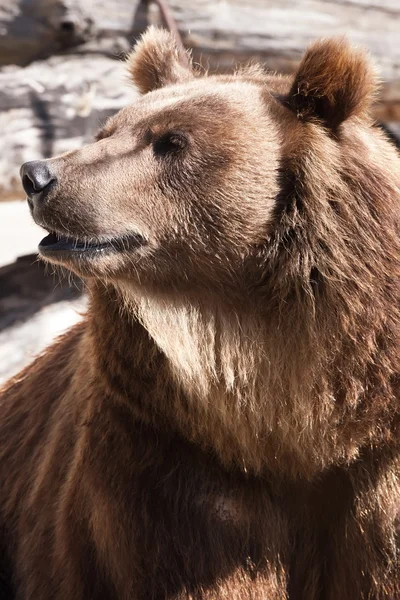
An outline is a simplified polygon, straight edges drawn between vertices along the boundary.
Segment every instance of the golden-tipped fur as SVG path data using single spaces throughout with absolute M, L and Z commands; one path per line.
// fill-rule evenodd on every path
M 0 409 L 0 598 L 28 600 L 219 600 L 393 600 L 400 597 L 398 526 L 400 502 L 399 395 L 400 380 L 399 233 L 400 158 L 382 133 L 371 122 L 369 114 L 376 80 L 367 57 L 341 40 L 318 41 L 306 53 L 293 79 L 271 75 L 251 66 L 231 76 L 198 76 L 166 32 L 150 29 L 127 60 L 128 71 L 144 96 L 108 121 L 93 144 L 46 162 L 57 178 L 44 203 L 33 208 L 34 219 L 59 235 L 90 244 L 102 243 L 101 253 L 49 254 L 47 258 L 87 278 L 91 305 L 85 319 L 3 389 Z
M 317 117 L 333 129 L 352 116 L 364 116 L 368 114 L 377 89 L 377 78 L 370 62 L 366 60 L 364 51 L 355 49 L 350 46 L 345 38 L 329 40 L 322 40 L 313 44 L 305 54 L 293 82 L 290 95 L 290 101 L 299 116 L 304 119 Z
M 143 38 L 138 42 L 134 49 L 127 58 L 127 68 L 132 80 L 141 93 L 146 93 L 170 84 L 183 83 L 191 80 L 194 76 L 190 56 L 181 56 L 179 50 L 170 34 L 163 30 L 154 27 L 150 27 Z

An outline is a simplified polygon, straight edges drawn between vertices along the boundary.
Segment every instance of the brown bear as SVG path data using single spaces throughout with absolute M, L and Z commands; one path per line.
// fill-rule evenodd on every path
M 315 43 L 306 53 L 294 78 L 274 76 L 252 65 L 232 75 L 209 76 L 193 68 L 165 31 L 150 29 L 128 58 L 128 70 L 142 96 L 107 122 L 93 144 L 53 159 L 26 163 L 20 171 L 34 220 L 50 232 L 38 246 L 42 259 L 79 273 L 87 282 L 91 302 L 86 318 L 4 387 L 0 402 L 0 476 L 1 582 L 3 597 L 21 600 L 399 600 L 400 592 L 398 516 L 400 502 L 399 377 L 400 157 L 369 116 L 377 82 L 368 58 L 341 39 Z

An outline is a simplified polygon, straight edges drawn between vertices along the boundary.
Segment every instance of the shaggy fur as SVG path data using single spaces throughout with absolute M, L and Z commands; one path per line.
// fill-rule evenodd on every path
M 294 79 L 268 75 L 253 67 L 231 76 L 201 76 L 182 60 L 167 33 L 151 29 L 128 59 L 128 68 L 143 97 L 107 122 L 93 145 L 46 162 L 58 179 L 43 204 L 33 209 L 34 219 L 51 231 L 87 242 L 112 240 L 116 250 L 89 257 L 84 253 L 44 257 L 87 278 L 91 304 L 86 318 L 4 388 L 0 405 L 0 581 L 4 597 L 25 600 L 218 600 L 395 600 L 400 597 L 398 518 L 400 502 L 399 403 L 400 372 L 399 257 L 399 155 L 372 122 L 368 112 L 376 88 L 368 58 L 339 39 L 316 43 L 306 54 Z

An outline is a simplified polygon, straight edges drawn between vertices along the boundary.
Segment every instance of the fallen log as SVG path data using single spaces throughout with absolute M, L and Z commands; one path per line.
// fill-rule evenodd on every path
M 24 196 L 19 177 L 19 167 L 24 161 L 53 156 L 77 147 L 92 140 L 93 134 L 108 117 L 127 104 L 136 96 L 133 87 L 128 84 L 122 62 L 103 56 L 87 54 L 83 56 L 72 55 L 51 57 L 45 61 L 37 61 L 24 68 L 13 66 L 3 68 L 0 74 L 0 126 L 2 133 L 0 137 L 0 200 L 20 198 Z

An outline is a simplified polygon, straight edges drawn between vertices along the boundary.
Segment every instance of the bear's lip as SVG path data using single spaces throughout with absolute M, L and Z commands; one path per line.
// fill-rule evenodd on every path
M 112 252 L 121 252 L 140 247 L 145 244 L 144 238 L 139 234 L 131 234 L 113 238 L 101 240 L 95 240 L 91 239 L 85 240 L 67 236 L 51 231 L 40 242 L 38 248 L 40 254 L 44 256 L 57 254 L 67 254 L 71 256 L 75 255 L 81 257 L 88 255 L 102 254 Z

